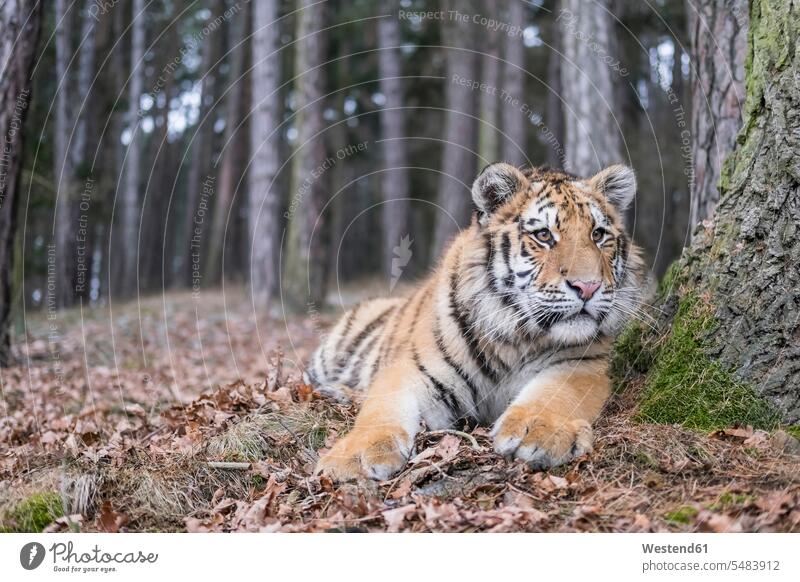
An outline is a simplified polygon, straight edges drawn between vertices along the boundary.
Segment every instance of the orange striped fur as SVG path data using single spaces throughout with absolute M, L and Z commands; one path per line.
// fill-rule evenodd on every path
M 615 165 L 588 179 L 540 169 L 519 170 L 501 162 L 488 167 L 478 176 L 471 190 L 477 211 L 471 225 L 456 236 L 436 269 L 409 297 L 367 300 L 344 314 L 313 355 L 305 376 L 320 392 L 335 396 L 350 390 L 366 390 L 366 397 L 352 430 L 321 458 L 318 469 L 341 481 L 364 476 L 384 480 L 404 466 L 423 423 L 428 429 L 450 428 L 463 419 L 493 425 L 496 451 L 543 468 L 564 463 L 592 449 L 592 423 L 609 397 L 608 354 L 615 334 L 642 305 L 646 276 L 639 252 L 625 232 L 621 216 L 637 189 L 631 169 Z

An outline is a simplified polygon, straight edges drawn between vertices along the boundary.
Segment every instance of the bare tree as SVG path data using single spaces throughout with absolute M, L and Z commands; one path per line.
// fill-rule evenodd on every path
M 55 4 L 57 27 L 55 31 L 56 41 L 56 70 L 59 87 L 56 97 L 54 139 L 54 154 L 57 195 L 55 228 L 56 260 L 56 302 L 59 307 L 70 306 L 75 300 L 79 266 L 77 253 L 78 203 L 82 184 L 88 176 L 90 150 L 89 145 L 89 127 L 92 108 L 90 93 L 94 73 L 95 47 L 95 36 L 98 18 L 90 14 L 94 0 L 85 0 L 84 11 L 80 14 L 81 36 L 78 52 L 78 75 L 76 84 L 69 68 L 74 52 L 70 37 L 71 23 L 75 20 L 71 11 L 67 10 L 65 0 L 57 0 Z M 82 260 L 85 260 L 86 241 L 83 240 Z M 88 265 L 83 264 L 81 268 L 88 269 Z M 83 294 L 88 286 L 83 284 Z
M 278 0 L 265 0 L 252 5 L 253 22 L 252 41 L 252 68 L 250 76 L 253 100 L 250 131 L 250 150 L 252 158 L 248 171 L 248 190 L 250 258 L 250 282 L 254 303 L 257 309 L 266 311 L 269 301 L 277 290 L 279 274 L 278 251 L 280 239 L 280 212 L 282 196 L 276 180 L 280 163 L 280 134 L 278 129 L 282 119 L 282 107 L 279 91 L 281 68 L 281 56 L 278 51 L 280 39 L 280 24 L 278 20 Z
M 380 19 L 378 26 L 378 41 L 379 45 L 378 58 L 380 82 L 380 89 L 385 98 L 385 102 L 380 114 L 381 130 L 383 142 L 383 152 L 384 170 L 381 176 L 381 186 L 383 198 L 383 262 L 385 274 L 390 278 L 395 249 L 400 243 L 402 237 L 408 234 L 409 206 L 408 153 L 405 141 L 406 121 L 404 90 L 400 49 L 400 28 L 397 14 L 400 4 L 397 0 L 382 0 L 382 11 L 390 15 Z
M 554 22 L 551 26 L 553 32 L 548 53 L 546 119 L 545 125 L 540 129 L 542 138 L 548 146 L 548 163 L 552 168 L 563 169 L 565 164 L 564 133 L 563 125 L 564 113 L 562 98 L 561 69 L 563 65 L 561 56 L 562 42 L 559 28 Z M 558 0 L 554 4 L 554 11 L 558 13 Z
M 37 0 L 8 0 L 0 5 L 0 139 L 4 145 L 0 152 L 0 366 L 7 366 L 10 362 L 10 311 L 12 299 L 12 278 L 21 172 L 23 159 L 24 133 L 23 128 L 31 97 L 31 74 L 42 21 L 42 3 Z
M 201 51 L 202 55 L 200 91 L 199 124 L 192 137 L 191 154 L 187 190 L 187 209 L 184 219 L 184 236 L 183 263 L 185 284 L 189 285 L 195 279 L 202 275 L 203 263 L 208 262 L 206 254 L 208 232 L 211 228 L 210 219 L 212 205 L 211 201 L 216 190 L 216 176 L 211 173 L 215 118 L 214 114 L 219 95 L 218 68 L 222 53 L 223 30 L 215 25 L 222 17 L 224 10 L 223 0 L 213 0 L 210 4 L 210 14 L 207 25 L 210 32 L 204 39 Z M 200 211 L 200 206 L 204 207 L 204 212 Z
M 499 97 L 501 68 L 501 41 L 499 31 L 494 28 L 489 28 L 484 34 L 482 40 L 483 45 L 480 58 L 481 74 L 481 82 L 486 85 L 487 90 L 480 92 L 479 99 L 480 122 L 478 133 L 478 143 L 479 161 L 477 171 L 481 170 L 486 165 L 499 161 L 500 131 L 500 101 Z M 483 0 L 482 7 L 484 14 L 491 14 L 495 9 L 496 3 L 492 0 Z
M 231 84 L 226 94 L 226 116 L 224 137 L 218 191 L 215 199 L 211 235 L 208 246 L 209 251 L 207 269 L 207 278 L 213 283 L 218 281 L 224 276 L 222 261 L 223 249 L 230 246 L 231 237 L 225 233 L 236 218 L 232 214 L 238 185 L 242 182 L 246 167 L 249 148 L 246 120 L 250 92 L 248 86 L 250 79 L 246 65 L 250 51 L 250 24 L 252 17 L 251 8 L 252 4 L 248 4 L 230 20 L 230 47 L 229 51 Z M 279 27 L 276 22 L 272 27 Z M 278 54 L 272 58 L 278 59 Z M 278 103 L 277 95 L 274 100 Z
M 123 167 L 123 173 L 121 203 L 121 231 L 118 243 L 121 253 L 116 279 L 117 287 L 115 291 L 123 296 L 130 295 L 136 292 L 137 232 L 140 207 L 139 178 L 141 154 L 141 140 L 139 122 L 139 102 L 143 92 L 146 21 L 145 4 L 144 0 L 133 0 L 132 7 L 130 77 L 128 84 L 128 106 L 126 123 L 130 136 Z
M 521 107 L 524 102 L 525 76 L 526 67 L 525 58 L 525 49 L 522 36 L 517 34 L 504 34 L 504 58 L 502 92 L 501 96 L 503 101 L 502 114 L 503 131 L 505 135 L 503 141 L 503 161 L 519 167 L 528 164 L 526 153 L 527 130 L 528 124 Z M 507 21 L 515 27 L 525 28 L 525 3 L 520 0 L 509 0 Z
M 477 78 L 478 66 L 477 54 L 466 47 L 472 31 L 469 22 L 462 19 L 451 19 L 443 22 L 444 43 L 446 47 L 447 75 L 445 82 L 445 101 L 446 105 L 442 173 L 439 180 L 438 195 L 439 208 L 436 217 L 432 258 L 439 257 L 445 246 L 458 230 L 469 222 L 472 208 L 469 186 L 476 173 L 477 125 L 477 93 L 463 83 Z M 458 4 L 460 10 L 465 10 L 464 5 Z
M 323 176 L 327 169 L 323 130 L 324 60 L 326 44 L 325 23 L 325 5 L 314 0 L 302 0 L 298 16 L 295 64 L 298 75 L 296 80 L 297 112 L 295 119 L 297 130 L 297 141 L 292 166 L 291 200 L 288 211 L 290 219 L 286 260 L 284 300 L 289 308 L 299 310 L 309 304 L 317 308 L 323 305 L 326 293 L 328 269 L 328 258 L 325 220 L 329 219 L 321 214 L 330 190 Z
M 58 87 L 56 95 L 54 127 L 54 175 L 56 179 L 56 207 L 55 230 L 56 259 L 55 263 L 56 283 L 56 304 L 61 307 L 71 303 L 72 276 L 74 240 L 73 200 L 72 159 L 68 150 L 71 130 L 70 125 L 71 116 L 69 110 L 73 103 L 68 67 L 72 54 L 70 37 L 72 14 L 68 12 L 66 0 L 55 0 L 56 24 L 55 34 L 56 56 L 56 71 Z
M 591 175 L 609 165 L 623 161 L 620 131 L 614 112 L 614 76 L 619 73 L 615 70 L 614 51 L 612 46 L 614 19 L 610 10 L 611 0 L 562 0 L 562 5 L 556 17 L 560 26 L 564 57 L 561 70 L 562 80 L 562 91 L 565 102 L 565 152 L 566 170 L 581 175 Z
M 747 48 L 748 12 L 748 0 L 692 0 L 686 3 L 693 56 L 692 95 L 692 129 L 694 164 L 694 178 L 691 196 L 691 226 L 695 227 L 701 221 L 711 217 L 719 199 L 718 183 L 721 173 L 722 162 L 734 148 L 736 137 L 742 123 L 742 109 L 744 98 L 745 61 Z

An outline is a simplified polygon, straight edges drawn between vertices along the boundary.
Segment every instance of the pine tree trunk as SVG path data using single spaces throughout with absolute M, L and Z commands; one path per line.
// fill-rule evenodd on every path
M 504 34 L 504 55 L 503 80 L 501 90 L 503 138 L 503 161 L 516 166 L 530 165 L 527 154 L 527 130 L 530 125 L 521 108 L 526 101 L 525 96 L 525 80 L 526 76 L 525 49 L 521 35 Z M 525 4 L 517 0 L 511 0 L 508 4 L 507 22 L 525 28 Z
M 11 283 L 17 222 L 24 139 L 24 124 L 31 98 L 31 73 L 42 22 L 42 3 L 37 0 L 8 0 L 0 6 L 0 79 L 0 180 L 0 366 L 6 367 L 10 362 L 10 311 L 12 299 L 12 287 Z
M 298 132 L 292 168 L 292 185 L 290 190 L 288 248 L 285 254 L 285 282 L 283 297 L 284 303 L 289 309 L 300 311 L 310 306 L 319 310 L 324 303 L 329 265 L 326 227 L 325 222 L 330 216 L 323 216 L 322 211 L 330 189 L 328 173 L 334 162 L 326 158 L 323 130 L 324 61 L 326 44 L 325 23 L 325 5 L 311 0 L 302 0 L 298 19 L 295 67 L 298 75 L 296 79 L 297 111 L 295 122 Z
M 78 72 L 76 80 L 69 67 L 74 52 L 70 37 L 71 23 L 75 21 L 72 11 L 68 11 L 65 0 L 57 0 L 55 4 L 56 10 L 56 73 L 59 85 L 56 97 L 54 137 L 54 171 L 57 187 L 57 197 L 55 227 L 56 261 L 56 304 L 60 307 L 65 307 L 73 304 L 78 294 L 85 295 L 88 290 L 86 275 L 88 268 L 86 253 L 88 249 L 86 233 L 81 233 L 80 250 L 78 238 L 80 222 L 79 205 L 91 162 L 88 158 L 93 152 L 89 152 L 89 119 L 92 109 L 90 92 L 94 73 L 95 39 L 97 19 L 89 14 L 94 0 L 86 0 L 84 10 L 80 13 L 81 33 L 80 47 L 78 51 Z M 81 279 L 79 280 L 79 251 L 81 255 Z
M 151 68 L 153 75 L 147 81 L 147 86 L 158 90 L 159 94 L 153 95 L 155 104 L 149 113 L 156 119 L 156 129 L 147 141 L 149 150 L 146 157 L 151 161 L 143 170 L 146 186 L 143 199 L 139 258 L 139 292 L 162 292 L 168 285 L 169 267 L 173 260 L 169 238 L 170 230 L 168 223 L 172 189 L 175 185 L 176 169 L 180 163 L 180 142 L 169 142 L 169 117 L 172 99 L 177 95 L 175 73 L 171 71 L 170 63 L 179 52 L 181 40 L 179 27 L 174 22 L 177 7 L 172 7 L 158 20 L 159 29 L 155 36 L 157 40 L 152 48 L 155 58 Z
M 718 184 L 722 163 L 734 148 L 737 133 L 741 127 L 744 96 L 744 66 L 747 47 L 748 0 L 692 0 L 686 3 L 693 57 L 692 78 L 692 128 L 694 167 L 694 178 L 691 196 L 690 226 L 694 228 L 703 220 L 710 218 L 719 199 Z
M 56 186 L 55 247 L 56 254 L 55 265 L 55 299 L 57 307 L 63 307 L 72 303 L 72 293 L 74 257 L 75 223 L 73 215 L 74 205 L 73 201 L 75 186 L 73 179 L 72 157 L 69 151 L 72 128 L 70 122 L 72 118 L 71 111 L 75 104 L 70 72 L 68 68 L 72 54 L 71 31 L 72 13 L 67 11 L 67 0 L 55 0 L 56 27 L 55 32 L 57 91 L 55 101 L 55 110 L 53 136 L 54 174 Z
M 439 179 L 437 212 L 432 253 L 431 257 L 435 259 L 441 256 L 443 250 L 458 230 L 469 223 L 472 207 L 470 185 L 476 173 L 477 160 L 475 154 L 477 147 L 477 92 L 462 84 L 464 80 L 473 80 L 477 78 L 478 68 L 477 54 L 466 48 L 474 31 L 469 23 L 459 19 L 444 21 L 444 43 L 446 47 L 447 73 L 445 84 L 446 105 L 442 173 Z M 454 6 L 461 12 L 467 12 L 467 7 L 458 4 Z
M 229 77 L 231 85 L 226 94 L 226 121 L 219 181 L 218 191 L 215 199 L 211 234 L 208 245 L 207 280 L 213 284 L 220 282 L 224 274 L 222 262 L 225 248 L 230 246 L 233 235 L 232 229 L 236 218 L 233 212 L 237 189 L 242 182 L 247 164 L 248 140 L 246 135 L 245 118 L 249 113 L 246 101 L 246 86 L 250 81 L 245 65 L 250 48 L 250 33 L 249 24 L 252 17 L 250 9 L 252 5 L 248 4 L 230 20 L 230 70 Z M 230 255 L 228 255 L 226 269 L 231 270 Z
M 378 26 L 378 39 L 379 45 L 378 58 L 380 81 L 380 89 L 386 100 L 380 114 L 383 151 L 384 170 L 381 176 L 381 188 L 384 202 L 382 210 L 383 224 L 383 268 L 388 279 L 392 276 L 392 263 L 395 256 L 395 250 L 401 242 L 401 238 L 409 233 L 409 201 L 408 160 L 407 145 L 405 141 L 406 121 L 404 87 L 400 49 L 400 25 L 396 16 L 400 3 L 394 0 L 382 0 L 382 13 L 391 15 L 380 19 Z
M 562 41 L 560 32 L 557 25 L 553 24 L 554 32 L 551 36 L 551 49 L 548 54 L 547 83 L 548 81 L 545 125 L 539 128 L 540 136 L 548 147 L 548 166 L 557 169 L 564 169 L 565 164 L 564 133 L 564 110 L 562 99 L 561 71 L 563 66 L 562 51 Z M 558 14 L 559 2 L 555 1 L 554 12 Z
M 141 132 L 139 114 L 139 100 L 142 95 L 145 63 L 144 58 L 146 23 L 145 4 L 144 0 L 133 0 L 132 8 L 130 78 L 128 82 L 128 106 L 126 123 L 130 136 L 123 167 L 121 221 L 121 230 L 112 236 L 120 238 L 117 242 L 111 241 L 121 252 L 114 259 L 121 262 L 116 283 L 115 295 L 130 296 L 136 293 L 137 273 L 138 228 L 140 211 L 140 186 Z
M 217 28 L 204 39 L 202 47 L 201 88 L 201 102 L 199 110 L 198 125 L 192 137 L 190 164 L 187 191 L 187 210 L 184 219 L 184 284 L 197 287 L 202 279 L 202 273 L 208 260 L 206 249 L 212 226 L 211 210 L 217 188 L 216 177 L 211 170 L 214 147 L 214 136 L 215 110 L 219 95 L 218 83 L 219 63 L 222 53 L 223 30 Z M 224 11 L 224 4 L 222 0 L 213 0 L 210 4 L 209 24 L 221 17 Z
M 620 133 L 620 128 L 614 114 L 614 83 L 617 73 L 614 69 L 615 52 L 612 45 L 614 20 L 610 11 L 611 0 L 599 0 L 588 2 L 584 0 L 562 0 L 561 7 L 556 17 L 561 29 L 561 40 L 563 44 L 562 75 L 562 93 L 564 98 L 565 128 L 565 154 L 566 170 L 582 176 L 588 176 L 611 164 L 623 162 Z
M 703 337 L 706 352 L 719 366 L 747 384 L 776 407 L 785 422 L 800 422 L 800 225 L 800 84 L 800 54 L 796 49 L 796 39 L 800 37 L 800 8 L 788 0 L 753 0 L 750 10 L 750 24 L 743 128 L 738 136 L 737 146 L 724 165 L 720 181 L 720 200 L 712 223 L 699 230 L 696 239 L 684 258 L 675 280 L 682 284 L 673 290 L 684 304 L 687 296 L 695 296 L 712 310 L 715 324 L 713 332 Z M 664 304 L 668 308 L 676 302 L 671 299 Z
M 478 148 L 479 158 L 476 171 L 482 170 L 486 165 L 500 161 L 500 103 L 499 99 L 501 66 L 500 53 L 500 35 L 497 29 L 490 28 L 484 32 L 482 53 L 480 58 L 481 74 L 481 81 L 489 90 L 480 92 L 479 101 L 480 122 L 478 133 Z M 483 0 L 482 5 L 483 14 L 491 14 L 496 5 L 494 0 Z
M 278 51 L 280 36 L 277 0 L 265 0 L 253 4 L 252 67 L 250 78 L 253 99 L 250 132 L 250 149 L 251 163 L 248 169 L 248 206 L 250 262 L 249 276 L 254 304 L 259 311 L 266 311 L 270 300 L 276 292 L 279 275 L 278 251 L 281 231 L 280 225 L 281 191 L 276 181 L 281 158 L 280 135 L 278 128 L 282 120 L 282 107 L 279 91 L 281 71 L 281 55 Z

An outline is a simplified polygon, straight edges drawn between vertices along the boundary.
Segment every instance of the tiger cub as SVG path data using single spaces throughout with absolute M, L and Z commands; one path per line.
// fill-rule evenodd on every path
M 305 380 L 322 392 L 335 393 L 342 388 L 368 391 L 352 430 L 321 458 L 316 469 L 340 481 L 366 477 L 383 480 L 402 469 L 410 455 L 422 422 L 429 430 L 451 427 L 462 418 L 493 425 L 494 448 L 498 453 L 526 461 L 538 469 L 559 465 L 592 450 L 592 425 L 610 394 L 609 351 L 615 334 L 641 306 L 647 277 L 639 251 L 624 230 L 622 215 L 636 193 L 636 179 L 630 167 L 614 165 L 587 179 L 543 169 L 520 170 L 506 163 L 495 163 L 482 171 L 471 188 L 476 210 L 471 225 L 456 236 L 435 271 L 407 298 L 379 298 L 361 303 L 343 315 L 310 359 Z

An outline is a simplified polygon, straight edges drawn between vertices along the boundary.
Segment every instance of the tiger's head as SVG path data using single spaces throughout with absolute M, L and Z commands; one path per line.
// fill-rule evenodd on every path
M 484 168 L 472 186 L 472 196 L 477 208 L 477 223 L 487 247 L 486 268 L 491 289 L 500 296 L 505 304 L 519 313 L 522 327 L 528 335 L 536 337 L 546 336 L 555 342 L 571 345 L 581 344 L 601 335 L 612 335 L 641 307 L 645 276 L 640 254 L 625 231 L 622 215 L 636 193 L 636 181 L 633 169 L 620 165 L 612 166 L 585 180 L 563 173 L 540 169 L 520 170 L 508 164 L 497 163 Z

